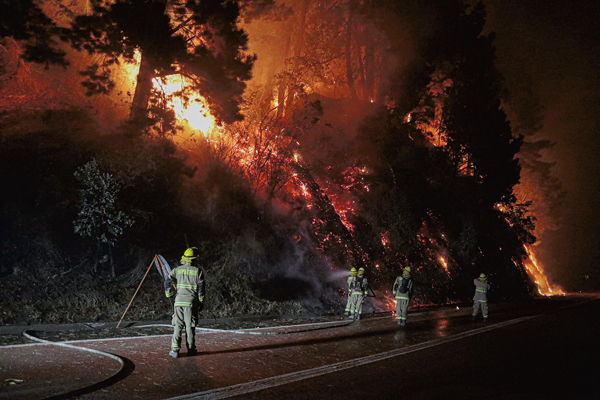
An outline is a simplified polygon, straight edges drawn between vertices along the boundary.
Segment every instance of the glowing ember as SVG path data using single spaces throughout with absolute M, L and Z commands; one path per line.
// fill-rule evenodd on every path
M 448 271 L 448 266 L 446 261 L 443 256 L 440 256 L 439 259 L 440 262 L 443 267 L 446 271 L 447 273 Z
M 209 112 L 205 100 L 197 93 L 190 93 L 185 101 L 183 96 L 177 96 L 177 93 L 183 92 L 187 85 L 186 79 L 180 75 L 172 75 L 167 77 L 153 79 L 154 88 L 159 90 L 170 98 L 166 105 L 175 112 L 178 119 L 187 121 L 192 128 L 206 133 L 215 124 L 215 120 Z
M 381 240 L 382 244 L 387 251 L 390 247 L 390 241 L 388 236 L 389 232 L 385 232 L 381 234 Z
M 396 309 L 396 305 L 397 301 L 393 296 L 393 295 L 386 290 L 381 301 L 381 308 L 388 311 L 392 311 L 392 314 L 395 315 Z
M 542 295 L 547 296 L 560 295 L 564 295 L 564 292 L 560 286 L 550 284 L 542 267 L 538 263 L 534 253 L 530 246 L 524 245 L 524 247 L 527 253 L 528 257 L 524 264 L 528 272 L 536 284 L 538 288 L 538 292 Z

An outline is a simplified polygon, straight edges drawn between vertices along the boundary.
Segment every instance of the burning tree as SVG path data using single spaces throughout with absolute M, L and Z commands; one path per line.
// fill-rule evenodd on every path
M 256 58 L 243 55 L 249 40 L 237 24 L 241 12 L 254 17 L 256 8 L 271 1 L 211 1 L 92 0 L 91 13 L 77 16 L 64 34 L 75 48 L 94 54 L 97 61 L 83 73 L 89 93 L 109 93 L 113 87 L 113 74 L 127 62 L 139 63 L 129 121 L 137 123 L 155 119 L 182 118 L 194 96 L 206 98 L 212 114 L 223 123 L 202 135 L 191 134 L 188 141 L 169 136 L 168 164 L 142 158 L 139 144 L 149 138 L 139 136 L 111 170 L 125 184 L 122 192 L 137 213 L 138 240 L 123 236 L 132 243 L 160 235 L 145 227 L 168 226 L 170 217 L 191 239 L 217 251 L 207 257 L 247 272 L 256 269 L 283 270 L 293 258 L 294 268 L 339 269 L 365 265 L 375 288 L 388 289 L 400 266 L 411 265 L 415 273 L 417 299 L 423 303 L 452 301 L 470 296 L 472 278 L 482 272 L 490 273 L 503 295 L 528 292 L 529 286 L 522 266 L 533 238 L 533 220 L 527 216 L 527 205 L 517 201 L 512 191 L 521 174 L 517 156 L 523 140 L 512 132 L 502 108 L 502 78 L 494 66 L 493 36 L 481 33 L 486 18 L 482 6 L 468 7 L 458 0 L 334 1 L 287 0 L 282 3 L 294 9 L 293 17 L 282 8 L 277 17 L 285 20 L 254 20 L 243 28 L 262 45 L 255 49 L 266 61 L 258 59 L 253 91 L 240 100 Z M 171 160 L 175 147 L 171 141 L 178 141 L 177 156 L 185 153 L 187 166 L 199 167 L 184 174 L 183 159 Z M 127 171 L 132 153 L 140 159 L 139 175 Z M 163 109 L 178 98 L 178 111 Z M 162 187 L 176 186 L 165 201 L 166 192 Z M 158 86 L 170 86 L 159 97 Z M 184 83 L 173 91 L 172 80 Z M 165 177 L 158 182 L 152 172 Z
M 416 49 L 407 66 L 399 69 L 386 96 L 388 103 L 364 123 L 357 138 L 347 137 L 339 159 L 315 160 L 307 149 L 307 139 L 316 128 L 302 129 L 295 155 L 302 155 L 302 164 L 289 163 L 286 168 L 295 170 L 299 196 L 304 196 L 313 216 L 315 236 L 324 252 L 330 251 L 353 254 L 353 262 L 376 264 L 383 275 L 393 275 L 400 264 L 412 264 L 428 279 L 446 283 L 436 290 L 441 297 L 463 296 L 470 276 L 481 270 L 499 273 L 498 281 L 511 282 L 515 293 L 529 291 L 522 261 L 528 257 L 522 243 L 532 243 L 532 220 L 523 215 L 523 205 L 518 205 L 512 190 L 519 180 L 520 167 L 516 157 L 523 139 L 513 135 L 501 105 L 502 78 L 494 66 L 493 35 L 482 35 L 486 12 L 480 4 L 472 9 L 455 0 L 440 3 L 406 2 L 402 4 L 350 2 L 352 14 L 338 9 L 340 18 L 349 26 L 351 15 L 361 8 L 365 26 L 373 26 L 392 15 L 400 19 L 406 29 L 384 31 L 389 42 L 402 33 L 411 35 L 411 28 L 422 30 L 413 35 L 414 43 L 405 46 Z M 288 89 L 285 101 L 279 96 L 275 106 L 284 109 L 279 115 L 284 119 L 291 115 L 291 104 L 299 105 L 309 92 L 328 85 L 325 75 L 295 73 L 288 68 L 287 76 L 295 89 Z M 303 50 L 294 57 L 298 66 L 311 55 L 339 54 L 337 60 L 343 60 L 344 51 L 333 51 L 335 44 L 325 53 L 318 42 L 309 40 L 299 45 Z M 322 57 L 319 69 L 327 64 L 332 75 L 341 70 L 335 58 Z M 309 30 L 317 9 L 300 2 Z M 340 171 L 349 171 L 358 166 L 361 172 L 348 175 L 349 183 L 339 179 Z M 388 59 L 399 59 L 406 48 L 396 47 Z M 351 78 L 347 76 L 348 93 L 356 92 Z M 343 264 L 348 258 L 341 254 L 334 258 Z M 326 169 L 314 169 L 317 165 L 328 162 Z M 384 76 L 381 69 L 375 75 Z M 367 55 L 363 48 L 358 54 Z
M 421 300 L 444 301 L 469 295 L 470 277 L 484 270 L 498 275 L 497 281 L 514 293 L 525 293 L 530 289 L 522 263 L 528 256 L 523 244 L 531 243 L 533 223 L 513 194 L 513 188 L 519 180 L 520 166 L 516 157 L 523 139 L 513 134 L 501 106 L 502 78 L 494 66 L 493 35 L 482 35 L 486 14 L 481 5 L 471 8 L 458 1 L 450 0 L 443 2 L 372 3 L 368 2 L 318 3 L 301 1 L 296 4 L 303 26 L 295 25 L 289 41 L 288 62 L 282 68 L 274 101 L 267 81 L 265 101 L 253 96 L 254 107 L 246 110 L 252 117 L 243 130 L 244 134 L 222 131 L 225 136 L 232 133 L 245 139 L 233 141 L 241 171 L 260 188 L 278 181 L 279 198 L 296 198 L 286 203 L 301 207 L 310 216 L 313 229 L 308 238 L 339 267 L 351 264 L 367 265 L 384 285 L 398 270 L 399 265 L 413 264 L 422 278 Z M 367 50 L 361 46 L 367 32 L 382 21 L 394 18 L 402 22 L 400 29 L 388 28 L 369 35 L 381 35 L 377 46 L 401 41 L 404 46 L 388 47 L 386 60 L 401 59 L 409 47 L 415 51 L 392 78 L 387 93 L 379 87 L 376 98 L 387 99 L 373 115 L 365 120 L 355 138 L 348 115 L 366 113 L 371 97 L 357 94 L 372 93 L 367 75 Z M 346 40 L 336 41 L 335 29 L 329 29 L 324 15 L 337 16 L 338 35 L 348 31 L 352 18 L 361 21 L 360 28 L 352 28 L 351 47 L 361 51 L 349 54 Z M 335 93 L 333 80 L 339 80 L 347 87 L 337 95 L 363 98 L 354 103 L 313 93 Z M 316 111 L 310 124 L 302 125 L 306 120 L 297 116 L 311 104 Z M 372 76 L 385 77 L 388 66 L 379 63 Z M 327 112 L 337 108 L 340 116 L 325 124 Z M 351 87 L 359 81 L 364 85 L 360 91 Z M 350 63 L 346 62 L 350 54 L 360 55 Z M 269 189 L 269 198 L 277 191 Z
M 83 83 L 89 94 L 108 93 L 115 87 L 110 73 L 123 62 L 133 63 L 139 54 L 140 62 L 129 118 L 130 122 L 146 122 L 148 114 L 154 79 L 176 74 L 187 77 L 191 90 L 201 93 L 207 99 L 211 113 L 221 121 L 232 122 L 241 119 L 238 104 L 250 74 L 255 57 L 243 54 L 247 45 L 247 35 L 237 25 L 240 10 L 237 3 L 224 0 L 220 1 L 98 0 L 91 0 L 92 10 L 90 14 L 76 16 L 66 34 L 75 49 L 103 55 L 101 61 L 93 64 L 80 73 L 88 79 Z

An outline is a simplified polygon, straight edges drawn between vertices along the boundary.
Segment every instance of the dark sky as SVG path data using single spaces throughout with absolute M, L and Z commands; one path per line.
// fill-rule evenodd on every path
M 554 173 L 561 180 L 566 196 L 560 209 L 560 229 L 546 232 L 541 236 L 540 255 L 552 281 L 571 291 L 600 290 L 600 43 L 598 32 L 600 24 L 600 1 L 580 0 L 561 1 L 549 0 L 484 0 L 488 10 L 488 28 L 497 34 L 496 44 L 499 68 L 509 82 L 515 82 L 518 75 L 529 75 L 533 88 L 543 107 L 544 127 L 535 138 L 552 140 L 556 145 L 543 153 L 543 161 L 556 162 Z M 509 85 L 508 90 L 520 90 Z

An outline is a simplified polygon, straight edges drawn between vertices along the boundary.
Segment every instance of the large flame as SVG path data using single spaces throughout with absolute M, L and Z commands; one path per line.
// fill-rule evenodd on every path
M 544 296 L 563 295 L 565 294 L 560 286 L 550 284 L 543 268 L 538 262 L 532 248 L 530 246 L 524 245 L 528 258 L 524 263 L 524 265 L 537 286 L 539 293 Z
M 154 88 L 159 90 L 166 96 L 172 96 L 167 103 L 167 106 L 175 112 L 178 119 L 182 121 L 186 121 L 193 129 L 198 130 L 205 134 L 215 125 L 215 119 L 210 113 L 205 99 L 198 93 L 194 92 L 187 96 L 187 100 L 182 96 L 178 96 L 177 93 L 182 93 L 189 84 L 186 78 L 180 75 L 170 75 L 170 76 L 159 78 L 153 78 L 153 84 Z
M 186 88 L 190 86 L 189 80 L 181 75 L 176 74 L 163 77 L 157 77 L 152 80 L 153 88 L 161 93 L 169 99 L 165 105 L 175 112 L 177 119 L 181 122 L 185 122 L 194 130 L 201 131 L 204 135 L 215 126 L 215 119 L 210 113 L 205 99 L 197 92 L 189 92 Z M 140 65 L 141 59 L 141 53 L 136 49 L 134 56 L 133 62 L 123 62 L 121 74 L 124 76 L 124 84 L 128 86 L 135 86 Z

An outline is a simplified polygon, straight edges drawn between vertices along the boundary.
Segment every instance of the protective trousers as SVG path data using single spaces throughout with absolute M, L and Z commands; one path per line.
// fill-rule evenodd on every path
M 179 351 L 181 347 L 182 331 L 185 326 L 187 347 L 188 351 L 191 349 L 195 349 L 195 329 L 197 321 L 197 307 L 191 306 L 175 306 L 172 322 L 174 329 L 172 338 L 171 351 Z
M 481 309 L 482 314 L 484 318 L 488 318 L 488 306 L 487 301 L 483 300 L 475 300 L 474 303 L 472 316 L 475 317 L 478 313 L 479 309 Z
M 396 314 L 399 321 L 404 320 L 404 322 L 407 318 L 407 312 L 409 305 L 409 299 L 407 298 L 399 298 L 401 299 L 397 299 L 396 308 Z
M 362 311 L 363 299 L 363 295 L 359 293 L 355 293 L 351 295 L 350 295 L 348 299 L 346 310 L 350 313 L 350 315 L 356 314 L 357 315 L 361 315 Z

